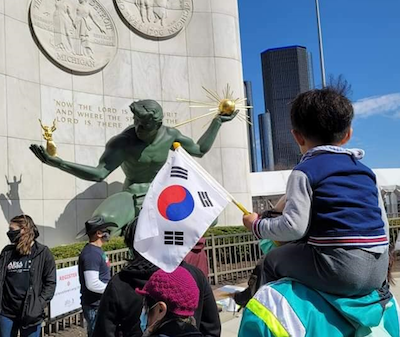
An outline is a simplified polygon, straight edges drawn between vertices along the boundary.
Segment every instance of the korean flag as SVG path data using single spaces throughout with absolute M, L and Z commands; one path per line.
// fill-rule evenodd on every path
M 180 145 L 159 172 L 153 181 L 145 198 L 139 217 L 135 237 L 134 248 L 146 259 L 167 272 L 172 272 L 177 268 L 188 253 L 195 245 L 212 223 L 224 209 L 231 200 L 229 193 L 196 162 L 191 157 Z

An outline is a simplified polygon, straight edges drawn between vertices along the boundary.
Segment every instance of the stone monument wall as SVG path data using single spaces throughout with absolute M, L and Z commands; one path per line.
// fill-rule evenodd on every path
M 144 4 L 151 0 L 31 0 L 0 0 L 0 206 L 0 247 L 7 243 L 5 232 L 10 218 L 23 212 L 33 217 L 41 232 L 40 241 L 50 246 L 73 242 L 76 234 L 93 211 L 107 196 L 121 190 L 124 176 L 120 169 L 114 172 L 102 183 L 87 182 L 50 167 L 41 164 L 29 150 L 30 143 L 45 143 L 38 119 L 48 126 L 56 119 L 57 130 L 53 133 L 59 155 L 63 159 L 89 165 L 96 165 L 108 139 L 132 123 L 132 115 L 128 107 L 133 100 L 151 98 L 157 100 L 164 108 L 164 123 L 170 126 L 205 113 L 206 109 L 190 108 L 188 103 L 177 102 L 177 98 L 207 101 L 202 86 L 221 92 L 228 82 L 237 97 L 243 97 L 243 85 L 237 0 L 154 0 L 157 4 L 150 13 Z M 250 208 L 249 167 L 246 126 L 242 121 L 237 120 L 224 124 L 211 151 L 199 162 L 240 201 Z M 206 129 L 207 120 L 202 119 L 179 128 L 183 133 L 197 140 Z M 241 224 L 241 213 L 231 204 L 220 218 L 220 225 Z

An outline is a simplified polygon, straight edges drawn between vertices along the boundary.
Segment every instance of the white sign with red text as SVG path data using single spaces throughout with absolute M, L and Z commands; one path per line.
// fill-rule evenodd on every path
M 55 294 L 53 298 L 50 303 L 50 318 L 52 319 L 63 314 L 77 310 L 81 307 L 80 295 L 80 284 L 79 279 L 78 266 L 71 266 L 73 267 L 64 268 L 57 270 L 57 282 L 56 287 Z

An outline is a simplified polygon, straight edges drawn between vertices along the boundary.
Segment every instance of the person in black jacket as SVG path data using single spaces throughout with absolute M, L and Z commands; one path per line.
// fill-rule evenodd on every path
M 149 279 L 159 268 L 143 258 L 140 254 L 133 250 L 133 257 L 124 268 L 111 279 L 102 297 L 99 308 L 97 322 L 92 337 L 114 337 L 118 336 L 129 337 L 138 337 L 142 336 L 139 319 L 143 305 L 143 297 L 134 292 L 136 288 L 143 288 L 146 283 Z M 184 262 L 180 265 L 189 272 L 195 280 L 200 292 L 198 307 L 195 312 L 196 326 L 205 337 L 219 337 L 221 334 L 221 326 L 218 311 L 213 293 L 209 284 L 202 271 L 195 267 Z M 128 247 L 133 247 L 134 235 L 137 222 L 128 226 L 125 235 L 125 242 Z
M 195 281 L 189 272 L 184 268 L 180 266 L 171 273 L 168 273 L 160 269 L 152 275 L 146 284 L 143 289 L 136 289 L 136 293 L 144 296 L 144 303 L 140 319 L 140 327 L 143 333 L 143 337 L 190 337 L 203 337 L 196 327 L 196 323 L 193 315 L 198 306 L 199 298 L 199 290 Z
M 9 229 L 7 234 L 12 244 L 7 246 L 3 249 L 0 258 L 0 337 L 16 337 L 19 330 L 21 337 L 40 337 L 41 325 L 44 318 L 44 309 L 53 296 L 55 291 L 56 283 L 56 269 L 54 259 L 49 249 L 35 240 L 40 235 L 31 217 L 27 215 L 20 215 L 11 219 Z

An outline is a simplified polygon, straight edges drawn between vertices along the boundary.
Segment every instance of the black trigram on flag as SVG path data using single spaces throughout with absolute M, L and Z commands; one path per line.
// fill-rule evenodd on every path
M 184 232 L 180 231 L 165 231 L 164 234 L 164 244 L 167 245 L 176 245 L 183 246 L 184 244 Z
M 213 207 L 213 205 L 209 197 L 207 192 L 198 192 L 199 197 L 203 205 L 203 207 Z
M 186 169 L 176 166 L 172 166 L 171 173 L 171 177 L 174 177 L 183 179 L 187 180 L 188 178 L 188 171 Z

